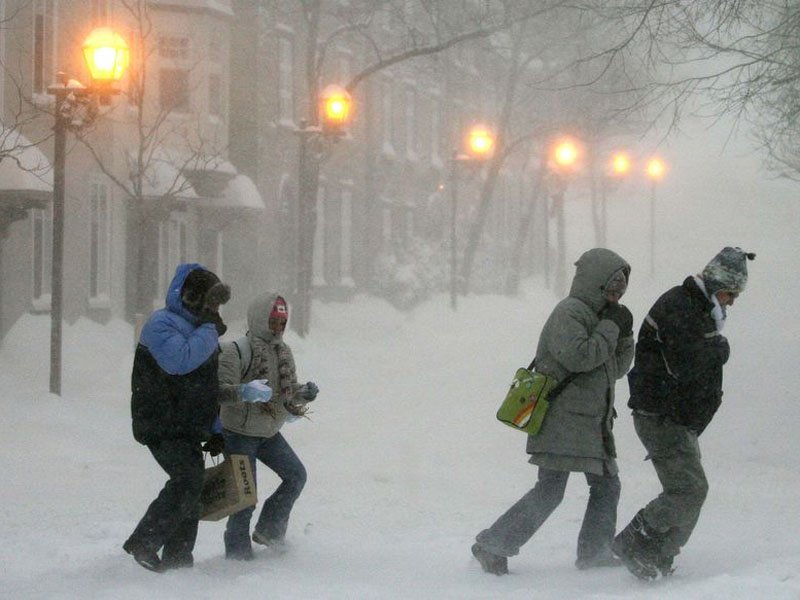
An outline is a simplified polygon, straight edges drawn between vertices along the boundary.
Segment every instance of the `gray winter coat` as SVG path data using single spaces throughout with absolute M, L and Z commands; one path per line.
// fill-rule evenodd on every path
M 238 401 L 220 406 L 220 416 L 224 428 L 243 435 L 261 437 L 272 437 L 279 431 L 290 415 L 285 406 L 286 401 L 298 406 L 307 403 L 298 393 L 301 386 L 294 375 L 294 360 L 290 348 L 282 341 L 282 335 L 275 336 L 268 326 L 269 314 L 278 294 L 269 293 L 259 296 L 248 307 L 248 338 L 251 342 L 252 358 L 244 373 L 239 352 L 233 343 L 222 344 L 219 359 L 219 381 L 222 396 L 234 395 L 238 398 L 238 388 L 240 383 L 266 378 L 273 389 L 273 395 L 265 411 L 265 405 Z M 288 389 L 282 394 L 279 388 L 281 378 L 279 372 L 279 351 L 288 359 L 291 373 Z
M 617 474 L 616 455 L 612 431 L 614 412 L 614 389 L 616 380 L 624 376 L 632 362 L 634 345 L 632 335 L 618 340 L 619 328 L 613 321 L 599 319 L 598 314 L 606 303 L 602 290 L 612 275 L 622 267 L 630 274 L 630 266 L 617 254 L 607 249 L 597 248 L 585 252 L 575 264 L 577 268 L 568 297 L 557 304 L 544 326 L 538 342 L 536 370 L 561 380 L 571 373 L 579 373 L 552 402 L 538 435 L 528 437 L 527 452 L 532 455 L 530 462 L 549 469 L 571 471 Z

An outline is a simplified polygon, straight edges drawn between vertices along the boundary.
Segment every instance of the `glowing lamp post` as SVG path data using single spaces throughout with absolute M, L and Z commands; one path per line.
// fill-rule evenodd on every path
M 129 65 L 130 59 L 129 47 L 123 38 L 109 27 L 100 27 L 93 30 L 84 41 L 82 49 L 85 61 L 89 70 L 95 91 L 101 95 L 114 93 L 112 86 L 121 80 Z
M 344 134 L 344 128 L 350 121 L 350 115 L 352 104 L 352 99 L 350 94 L 343 88 L 337 85 L 328 85 L 322 92 L 320 96 L 320 118 L 324 132 L 331 134 L 340 135 Z
M 450 239 L 451 252 L 450 269 L 450 291 L 451 307 L 454 311 L 457 307 L 458 282 L 457 277 L 457 235 L 456 231 L 458 196 L 458 163 L 476 163 L 481 164 L 492 156 L 495 146 L 496 136 L 489 128 L 483 125 L 475 125 L 470 129 L 465 138 L 466 154 L 462 154 L 457 150 L 453 152 L 450 168 L 451 206 Z
M 312 115 L 314 122 L 310 124 L 305 120 L 301 120 L 300 125 L 295 131 L 299 136 L 298 153 L 298 217 L 296 234 L 297 253 L 296 276 L 296 298 L 291 326 L 301 337 L 309 332 L 311 316 L 311 295 L 314 247 L 313 243 L 317 220 L 315 209 L 319 187 L 319 174 L 321 158 L 324 150 L 323 141 L 327 140 L 335 142 L 346 135 L 346 128 L 352 119 L 353 105 L 351 96 L 342 86 L 331 84 L 322 89 L 315 108 L 316 114 Z
M 650 272 L 652 276 L 655 271 L 655 241 L 656 235 L 655 216 L 656 194 L 657 184 L 664 178 L 667 169 L 666 164 L 661 158 L 654 156 L 647 160 L 645 167 L 645 173 L 651 181 L 650 210 Z
M 61 395 L 63 296 L 63 257 L 64 235 L 66 134 L 69 129 L 76 130 L 91 123 L 96 115 L 96 101 L 107 105 L 111 95 L 119 92 L 112 86 L 121 79 L 129 63 L 129 49 L 123 38 L 107 27 L 94 29 L 83 42 L 83 55 L 93 83 L 88 88 L 63 73 L 58 73 L 56 84 L 48 87 L 48 93 L 55 98 L 53 189 L 53 229 L 52 252 L 50 372 L 50 393 Z
M 467 144 L 469 155 L 473 160 L 484 160 L 493 154 L 495 139 L 494 134 L 487 128 L 481 125 L 477 125 L 470 130 L 467 139 Z
M 557 293 L 561 294 L 565 288 L 566 272 L 566 253 L 564 200 L 568 179 L 578 168 L 583 152 L 582 144 L 572 137 L 562 137 L 555 140 L 551 145 L 548 152 L 548 165 L 553 176 L 551 180 L 553 185 L 550 195 L 552 202 L 552 207 L 548 212 L 556 217 L 557 251 L 555 279 L 554 283 Z M 546 257 L 546 275 L 549 280 L 549 253 Z M 549 218 L 546 225 L 549 229 Z
M 616 152 L 612 154 L 610 164 L 610 171 L 612 176 L 617 177 L 623 177 L 629 174 L 632 164 L 631 160 L 628 154 L 624 152 Z
M 576 167 L 580 154 L 580 147 L 574 140 L 567 138 L 556 143 L 552 150 L 552 164 L 555 169 L 561 171 L 568 171 L 572 170 Z

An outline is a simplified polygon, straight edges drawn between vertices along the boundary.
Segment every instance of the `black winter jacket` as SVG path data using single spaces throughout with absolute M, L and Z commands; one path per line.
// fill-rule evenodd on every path
M 181 375 L 172 375 L 163 370 L 146 347 L 140 343 L 136 350 L 132 374 L 132 421 L 134 438 L 139 442 L 146 445 L 156 444 L 165 439 L 185 439 L 198 442 L 209 439 L 212 427 L 217 416 L 219 387 L 218 374 L 218 351 L 214 352 L 208 360 L 192 372 Z
M 665 415 L 677 423 L 700 433 L 706 428 L 721 403 L 722 391 L 722 368 L 729 356 L 729 343 L 717 330 L 711 313 L 713 306 L 691 275 L 682 284 L 667 291 L 654 304 L 641 327 L 636 348 L 634 366 L 628 375 L 631 397 L 628 404 L 630 408 Z
M 131 411 L 133 422 L 133 436 L 137 442 L 148 446 L 166 439 L 185 439 L 198 442 L 209 439 L 218 410 L 219 380 L 217 373 L 219 352 L 214 352 L 208 360 L 195 370 L 184 375 L 171 375 L 161 368 L 145 346 L 138 344 L 133 361 Z

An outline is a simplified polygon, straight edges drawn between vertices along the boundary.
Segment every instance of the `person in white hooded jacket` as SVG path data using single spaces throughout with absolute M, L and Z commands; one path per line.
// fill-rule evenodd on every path
M 222 393 L 237 393 L 241 401 L 228 404 L 220 409 L 226 453 L 249 455 L 255 481 L 257 459 L 272 470 L 281 478 L 281 484 L 264 502 L 252 534 L 252 541 L 269 546 L 283 546 L 291 509 L 305 486 L 307 475 L 304 465 L 280 432 L 284 423 L 302 416 L 306 410 L 306 404 L 315 399 L 319 390 L 313 382 L 298 383 L 292 350 L 282 339 L 288 319 L 288 305 L 283 297 L 274 293 L 266 293 L 256 298 L 248 308 L 248 332 L 245 340 L 223 344 L 219 360 L 219 377 Z M 229 517 L 224 536 L 226 558 L 244 560 L 253 559 L 249 522 L 256 507 L 249 507 Z

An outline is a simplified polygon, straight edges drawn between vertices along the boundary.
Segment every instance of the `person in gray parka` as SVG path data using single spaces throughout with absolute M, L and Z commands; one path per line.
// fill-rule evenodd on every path
M 252 534 L 252 540 L 260 544 L 276 547 L 282 546 L 291 511 L 306 482 L 306 469 L 280 431 L 285 422 L 301 417 L 306 412 L 306 404 L 315 399 L 319 390 L 313 382 L 298 384 L 293 353 L 282 337 L 289 317 L 287 302 L 279 294 L 267 293 L 256 298 L 249 306 L 247 317 L 249 330 L 245 340 L 223 345 L 219 360 L 219 379 L 222 393 L 238 393 L 241 401 L 222 406 L 220 411 L 226 454 L 245 454 L 249 456 L 255 481 L 257 459 L 280 476 L 281 483 L 265 502 Z M 249 507 L 229 517 L 224 536 L 227 559 L 250 560 L 253 556 L 249 529 L 254 507 Z M 265 388 L 273 390 L 268 401 L 264 401 Z
M 615 532 L 620 486 L 612 428 L 614 416 L 614 391 L 616 380 L 624 376 L 633 359 L 633 316 L 619 301 L 626 289 L 630 275 L 630 264 L 609 249 L 595 248 L 584 253 L 575 264 L 577 268 L 568 297 L 559 302 L 545 323 L 537 345 L 536 370 L 560 381 L 569 376 L 575 377 L 551 403 L 539 434 L 528 437 L 527 448 L 531 463 L 539 466 L 538 480 L 533 489 L 528 492 L 490 527 L 479 533 L 471 550 L 485 571 L 499 575 L 507 573 L 507 557 L 516 555 L 523 544 L 531 538 L 562 500 L 570 472 L 583 472 L 590 488 L 589 500 L 578 539 L 576 566 L 581 569 L 621 564 L 609 549 Z

